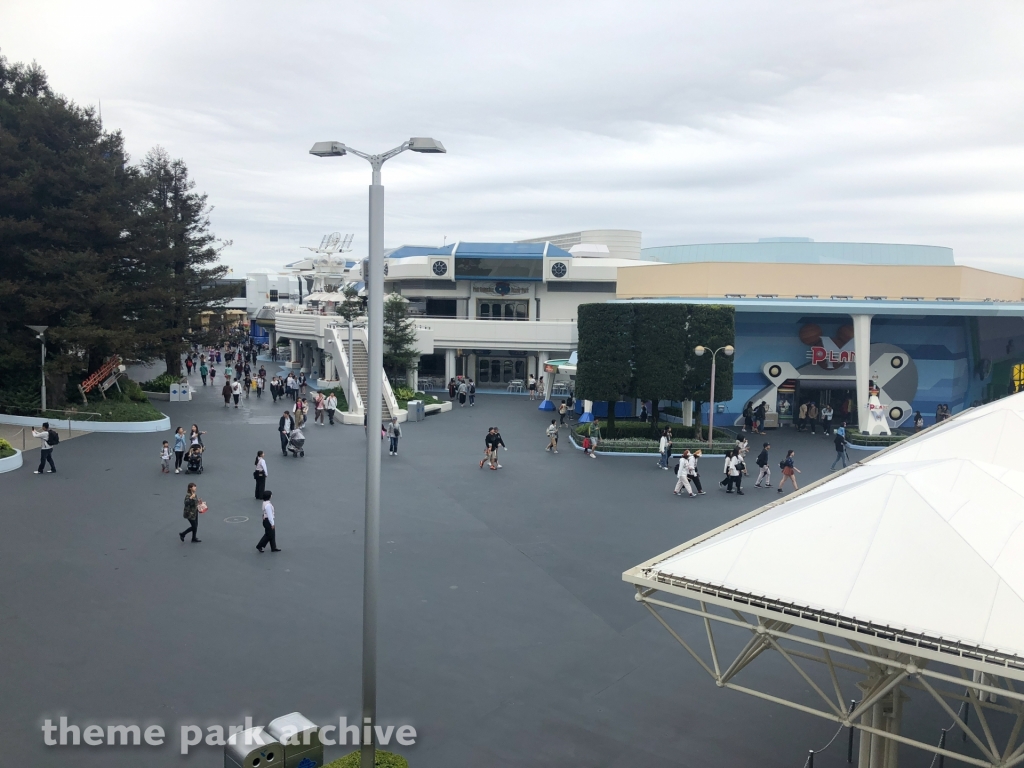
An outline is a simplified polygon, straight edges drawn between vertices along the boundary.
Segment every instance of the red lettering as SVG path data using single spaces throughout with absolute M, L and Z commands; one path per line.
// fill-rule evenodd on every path
M 814 346 L 812 349 L 812 364 L 817 364 L 825 361 L 827 356 L 826 350 L 822 347 L 818 346 Z

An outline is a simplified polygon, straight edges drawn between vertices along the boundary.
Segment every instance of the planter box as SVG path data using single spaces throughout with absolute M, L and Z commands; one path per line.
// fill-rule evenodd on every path
M 144 391 L 143 394 L 145 394 L 149 400 L 170 401 L 170 396 L 169 392 L 152 392 Z
M 65 419 L 57 420 L 51 419 L 56 428 L 69 428 L 76 431 L 108 433 L 143 433 L 167 431 L 171 429 L 171 423 L 168 416 L 164 415 L 162 419 L 152 421 L 132 422 L 69 421 Z M 22 426 L 39 426 L 42 417 L 25 417 L 0 414 L 0 423 L 11 424 Z
M 16 449 L 15 450 L 15 454 L 12 456 L 4 458 L 0 458 L 0 473 L 10 472 L 20 468 L 23 464 L 22 452 Z

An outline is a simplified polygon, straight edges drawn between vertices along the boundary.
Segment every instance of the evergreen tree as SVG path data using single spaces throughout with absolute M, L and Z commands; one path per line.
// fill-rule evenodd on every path
M 184 161 L 172 159 L 162 147 L 156 147 L 148 153 L 141 163 L 141 177 L 145 187 L 139 227 L 140 259 L 132 268 L 148 290 L 150 302 L 143 326 L 147 332 L 148 352 L 164 356 L 169 374 L 180 375 L 181 355 L 192 342 L 209 342 L 217 330 L 202 331 L 202 313 L 216 313 L 233 291 L 232 287 L 220 285 L 216 282 L 227 274 L 227 268 L 218 263 L 220 252 L 232 243 L 218 240 L 211 232 L 207 196 L 196 192 Z
M 340 292 L 343 298 L 341 302 L 338 306 L 337 312 L 346 322 L 350 320 L 353 321 L 365 315 L 365 304 L 354 285 L 350 283 L 344 286 Z
M 634 304 L 597 303 L 580 305 L 578 309 L 578 360 L 575 394 L 577 398 L 608 402 L 608 436 L 615 437 L 615 404 L 623 394 L 630 394 L 633 384 L 633 356 Z
M 686 358 L 686 370 L 681 390 L 681 398 L 694 401 L 697 418 L 697 436 L 700 440 L 701 405 L 710 400 L 711 352 L 727 345 L 735 345 L 735 310 L 732 306 L 710 305 L 687 305 L 688 315 L 686 334 L 687 342 L 684 351 Z M 733 399 L 733 359 L 720 353 L 716 358 L 716 379 L 715 396 L 716 402 L 724 402 Z M 693 351 L 698 344 L 710 350 L 702 356 L 696 356 Z
M 652 434 L 656 431 L 659 420 L 659 399 L 678 399 L 682 390 L 689 356 L 686 351 L 688 340 L 687 324 L 689 317 L 689 308 L 686 304 L 642 303 L 634 305 L 634 365 L 637 397 L 652 400 L 651 424 Z
M 138 173 L 128 165 L 121 133 L 104 133 L 93 109 L 80 107 L 52 91 L 39 65 L 10 64 L 0 55 L 0 309 L 0 379 L 7 394 L 23 385 L 26 392 L 37 392 L 39 343 L 24 324 L 46 325 L 48 405 L 60 406 L 65 399 L 69 374 L 78 377 L 114 351 L 131 358 L 136 352 L 134 316 L 139 310 L 138 297 L 119 283 L 120 268 L 130 253 Z
M 404 374 L 407 368 L 415 367 L 415 361 L 418 356 L 416 348 L 416 333 L 413 321 L 409 319 L 407 301 L 397 294 L 390 294 L 384 304 L 384 320 L 383 335 L 384 347 L 383 362 L 385 370 L 389 376 Z

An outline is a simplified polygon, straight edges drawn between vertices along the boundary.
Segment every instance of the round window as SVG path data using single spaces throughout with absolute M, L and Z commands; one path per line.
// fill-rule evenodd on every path
M 551 267 L 551 274 L 556 278 L 560 278 L 564 277 L 567 273 L 567 266 L 562 262 L 554 262 Z
M 438 276 L 443 276 L 447 273 L 448 269 L 447 262 L 438 260 L 433 263 L 432 268 L 433 273 Z

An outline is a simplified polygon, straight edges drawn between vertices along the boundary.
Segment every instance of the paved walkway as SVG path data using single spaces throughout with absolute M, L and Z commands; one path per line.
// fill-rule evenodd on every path
M 364 434 L 358 427 L 308 427 L 305 459 L 282 458 L 275 428 L 283 405 L 253 396 L 238 409 L 223 407 L 218 390 L 202 387 L 193 403 L 162 403 L 175 425 L 197 422 L 206 432 L 205 473 L 194 477 L 158 473 L 158 448 L 167 435 L 90 435 L 57 448 L 58 475 L 33 475 L 30 467 L 1 476 L 5 533 L 0 560 L 0 646 L 4 664 L 0 719 L 5 724 L 4 765 L 61 766 L 221 766 L 221 750 L 211 747 L 178 756 L 177 723 L 236 723 L 250 714 L 258 724 L 295 709 L 320 722 L 359 716 Z M 650 458 L 586 458 L 567 446 L 556 456 L 543 452 L 548 415 L 526 399 L 481 395 L 474 406 L 405 425 L 398 458 L 383 455 L 380 615 L 380 716 L 388 724 L 414 723 L 421 741 L 404 751 L 415 768 L 550 766 L 667 766 L 800 768 L 809 749 L 821 747 L 835 731 L 830 724 L 737 693 L 720 690 L 633 598 L 620 576 L 625 569 L 776 497 L 775 491 L 752 490 L 740 498 L 713 490 L 719 459 L 704 463 L 710 494 L 694 501 L 671 496 L 673 478 Z M 101 749 L 43 747 L 41 720 L 63 714 L 81 723 L 158 722 L 175 732 L 165 748 Z M 266 449 L 283 553 L 259 555 L 260 507 L 253 497 L 252 466 L 257 449 Z M 775 464 L 786 447 L 796 447 L 802 483 L 823 475 L 833 455 L 825 439 L 775 434 Z M 753 685 L 800 698 L 805 692 L 783 660 L 765 655 L 746 672 Z M 211 508 L 200 522 L 201 545 L 180 544 L 182 497 L 191 479 Z M 498 425 L 508 446 L 499 472 L 478 469 L 486 427 Z M 815 760 L 818 766 L 846 765 L 842 745 Z M 699 644 L 705 630 L 696 622 L 679 622 L 683 636 Z M 904 724 L 930 740 L 932 722 Z

